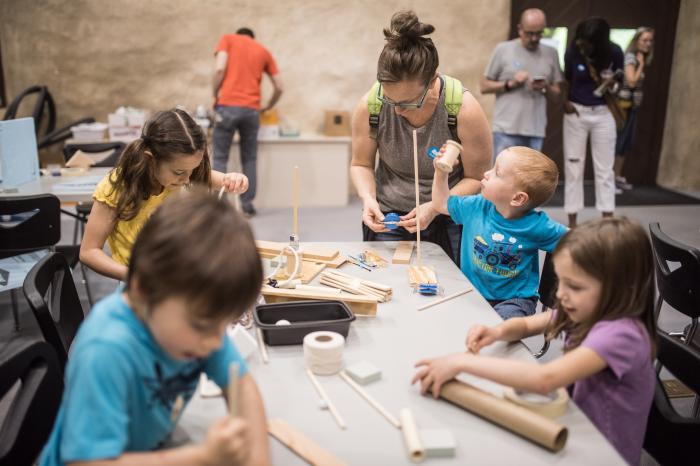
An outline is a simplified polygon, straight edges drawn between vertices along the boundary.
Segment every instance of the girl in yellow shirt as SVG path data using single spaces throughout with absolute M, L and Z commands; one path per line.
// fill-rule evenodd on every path
M 217 190 L 223 187 L 226 192 L 241 193 L 248 189 L 248 178 L 240 173 L 222 173 L 211 170 L 205 134 L 188 113 L 180 109 L 175 109 L 158 113 L 145 124 L 142 136 L 129 144 L 125 149 L 117 165 L 98 185 L 93 196 L 94 201 L 80 249 L 80 260 L 98 273 L 125 282 L 132 246 L 141 227 L 157 207 L 172 193 L 191 183 L 203 184 Z M 106 241 L 113 255 L 107 255 L 103 249 Z

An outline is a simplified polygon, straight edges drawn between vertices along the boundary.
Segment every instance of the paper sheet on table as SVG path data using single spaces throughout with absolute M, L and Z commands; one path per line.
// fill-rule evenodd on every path
M 102 176 L 98 175 L 89 175 L 87 176 L 76 177 L 66 181 L 54 184 L 52 187 L 52 192 L 59 193 L 92 194 L 95 190 L 97 185 L 102 179 Z

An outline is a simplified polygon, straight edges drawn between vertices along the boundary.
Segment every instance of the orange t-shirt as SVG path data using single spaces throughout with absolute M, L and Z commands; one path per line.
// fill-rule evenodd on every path
M 222 36 L 215 52 L 225 51 L 228 55 L 226 72 L 218 93 L 217 103 L 221 105 L 246 107 L 260 110 L 261 91 L 260 84 L 263 72 L 271 76 L 276 75 L 278 71 L 277 66 L 272 56 L 267 49 L 250 37 L 238 34 L 230 34 Z

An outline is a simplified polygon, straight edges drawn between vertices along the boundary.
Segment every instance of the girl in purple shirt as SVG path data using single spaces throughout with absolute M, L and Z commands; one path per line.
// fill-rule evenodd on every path
M 645 431 L 656 379 L 652 364 L 655 350 L 655 324 L 653 310 L 654 273 L 652 251 L 647 235 L 639 224 L 624 218 L 604 218 L 583 224 L 567 233 L 560 241 L 553 254 L 554 266 L 558 278 L 557 309 L 526 317 L 507 320 L 495 327 L 476 326 L 470 329 L 466 342 L 469 352 L 418 361 L 413 383 L 420 381 L 423 394 L 429 391 L 437 398 L 443 384 L 464 371 L 517 389 L 547 394 L 561 387 L 569 387 L 573 400 L 611 443 L 629 464 L 639 464 Z M 547 341 L 565 334 L 564 356 L 544 364 L 530 363 L 477 355 L 480 349 L 498 340 L 510 342 L 544 332 Z

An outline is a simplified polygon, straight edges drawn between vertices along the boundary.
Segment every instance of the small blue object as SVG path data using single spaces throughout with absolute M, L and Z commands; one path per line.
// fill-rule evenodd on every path
M 390 230 L 394 230 L 398 228 L 398 223 L 400 220 L 399 214 L 391 212 L 386 215 L 383 222 L 384 222 L 385 227 Z
M 437 295 L 439 290 L 438 284 L 431 284 L 423 283 L 418 285 L 418 289 L 417 290 L 419 294 L 424 295 Z
M 434 159 L 438 156 L 440 151 L 440 147 L 435 146 L 431 146 L 433 147 L 428 148 L 427 153 L 428 157 L 432 159 Z

